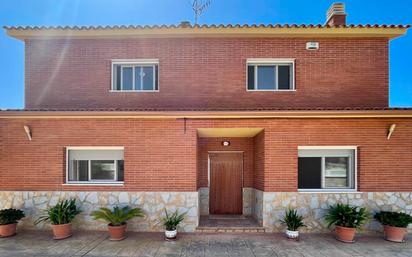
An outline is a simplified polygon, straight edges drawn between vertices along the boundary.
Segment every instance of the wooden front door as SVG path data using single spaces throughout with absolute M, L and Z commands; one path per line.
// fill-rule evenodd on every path
M 222 214 L 241 215 L 243 207 L 242 208 L 243 201 L 242 192 L 243 170 L 243 153 L 230 153 L 221 152 L 219 153 L 209 153 L 210 163 L 210 183 L 209 206 L 209 210 L 210 214 Z

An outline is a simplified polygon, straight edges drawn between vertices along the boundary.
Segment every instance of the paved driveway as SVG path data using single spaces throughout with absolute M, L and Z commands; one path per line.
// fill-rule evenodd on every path
M 412 256 L 412 242 L 402 243 L 393 243 L 385 241 L 379 237 L 371 236 L 361 236 L 354 245 L 337 242 L 328 234 L 305 234 L 299 242 L 287 240 L 281 234 L 180 234 L 179 240 L 174 242 L 165 242 L 161 233 L 129 233 L 128 239 L 118 242 L 112 242 L 107 239 L 106 233 L 100 232 L 77 232 L 69 239 L 58 241 L 52 240 L 50 234 L 46 232 L 22 231 L 17 235 L 10 238 L 0 238 L 0 256 L 101 256 L 214 256 L 218 257 L 227 256 L 243 257 L 256 256 L 317 256 L 337 257 L 344 256 L 378 256 L 403 257 Z

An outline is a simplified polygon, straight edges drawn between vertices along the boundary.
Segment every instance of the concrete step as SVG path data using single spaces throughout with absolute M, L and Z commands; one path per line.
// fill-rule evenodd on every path
M 196 230 L 196 232 L 207 233 L 264 233 L 266 232 L 266 228 L 262 227 L 197 227 Z

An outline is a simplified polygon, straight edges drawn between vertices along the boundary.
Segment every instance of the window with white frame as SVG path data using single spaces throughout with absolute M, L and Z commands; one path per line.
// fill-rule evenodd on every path
M 158 60 L 138 60 L 130 61 L 122 60 L 112 61 L 112 91 L 143 91 L 141 92 L 159 91 L 158 86 L 159 82 L 158 75 Z
M 295 89 L 294 80 L 294 59 L 247 59 L 247 91 L 282 91 L 293 90 Z
M 336 148 L 326 148 L 322 147 L 318 148 L 314 147 L 312 148 L 304 147 L 298 149 L 298 188 L 301 190 L 356 190 L 356 148 L 348 148 L 342 147 Z
M 124 181 L 124 152 L 123 148 L 107 148 L 85 147 L 67 147 L 67 183 L 120 183 Z

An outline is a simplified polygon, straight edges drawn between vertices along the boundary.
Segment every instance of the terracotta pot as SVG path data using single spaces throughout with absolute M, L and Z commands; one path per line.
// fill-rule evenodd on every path
M 126 238 L 126 229 L 127 225 L 125 222 L 123 225 L 117 226 L 113 226 L 109 224 L 108 226 L 108 230 L 110 235 L 110 240 L 113 241 L 118 241 L 122 240 Z
M 356 229 L 354 228 L 350 228 L 339 226 L 335 226 L 336 239 L 343 242 L 348 243 L 353 243 L 356 231 Z
M 384 225 L 384 236 L 386 240 L 394 242 L 404 242 L 404 238 L 407 233 L 407 228 L 397 227 L 390 226 L 386 225 Z
M 55 236 L 52 238 L 58 240 L 67 238 L 71 236 L 72 236 L 72 224 L 70 223 L 66 224 L 54 225 L 52 225 L 53 235 Z
M 0 225 L 0 237 L 8 237 L 12 236 L 16 234 L 17 223 L 12 223 L 14 224 Z

